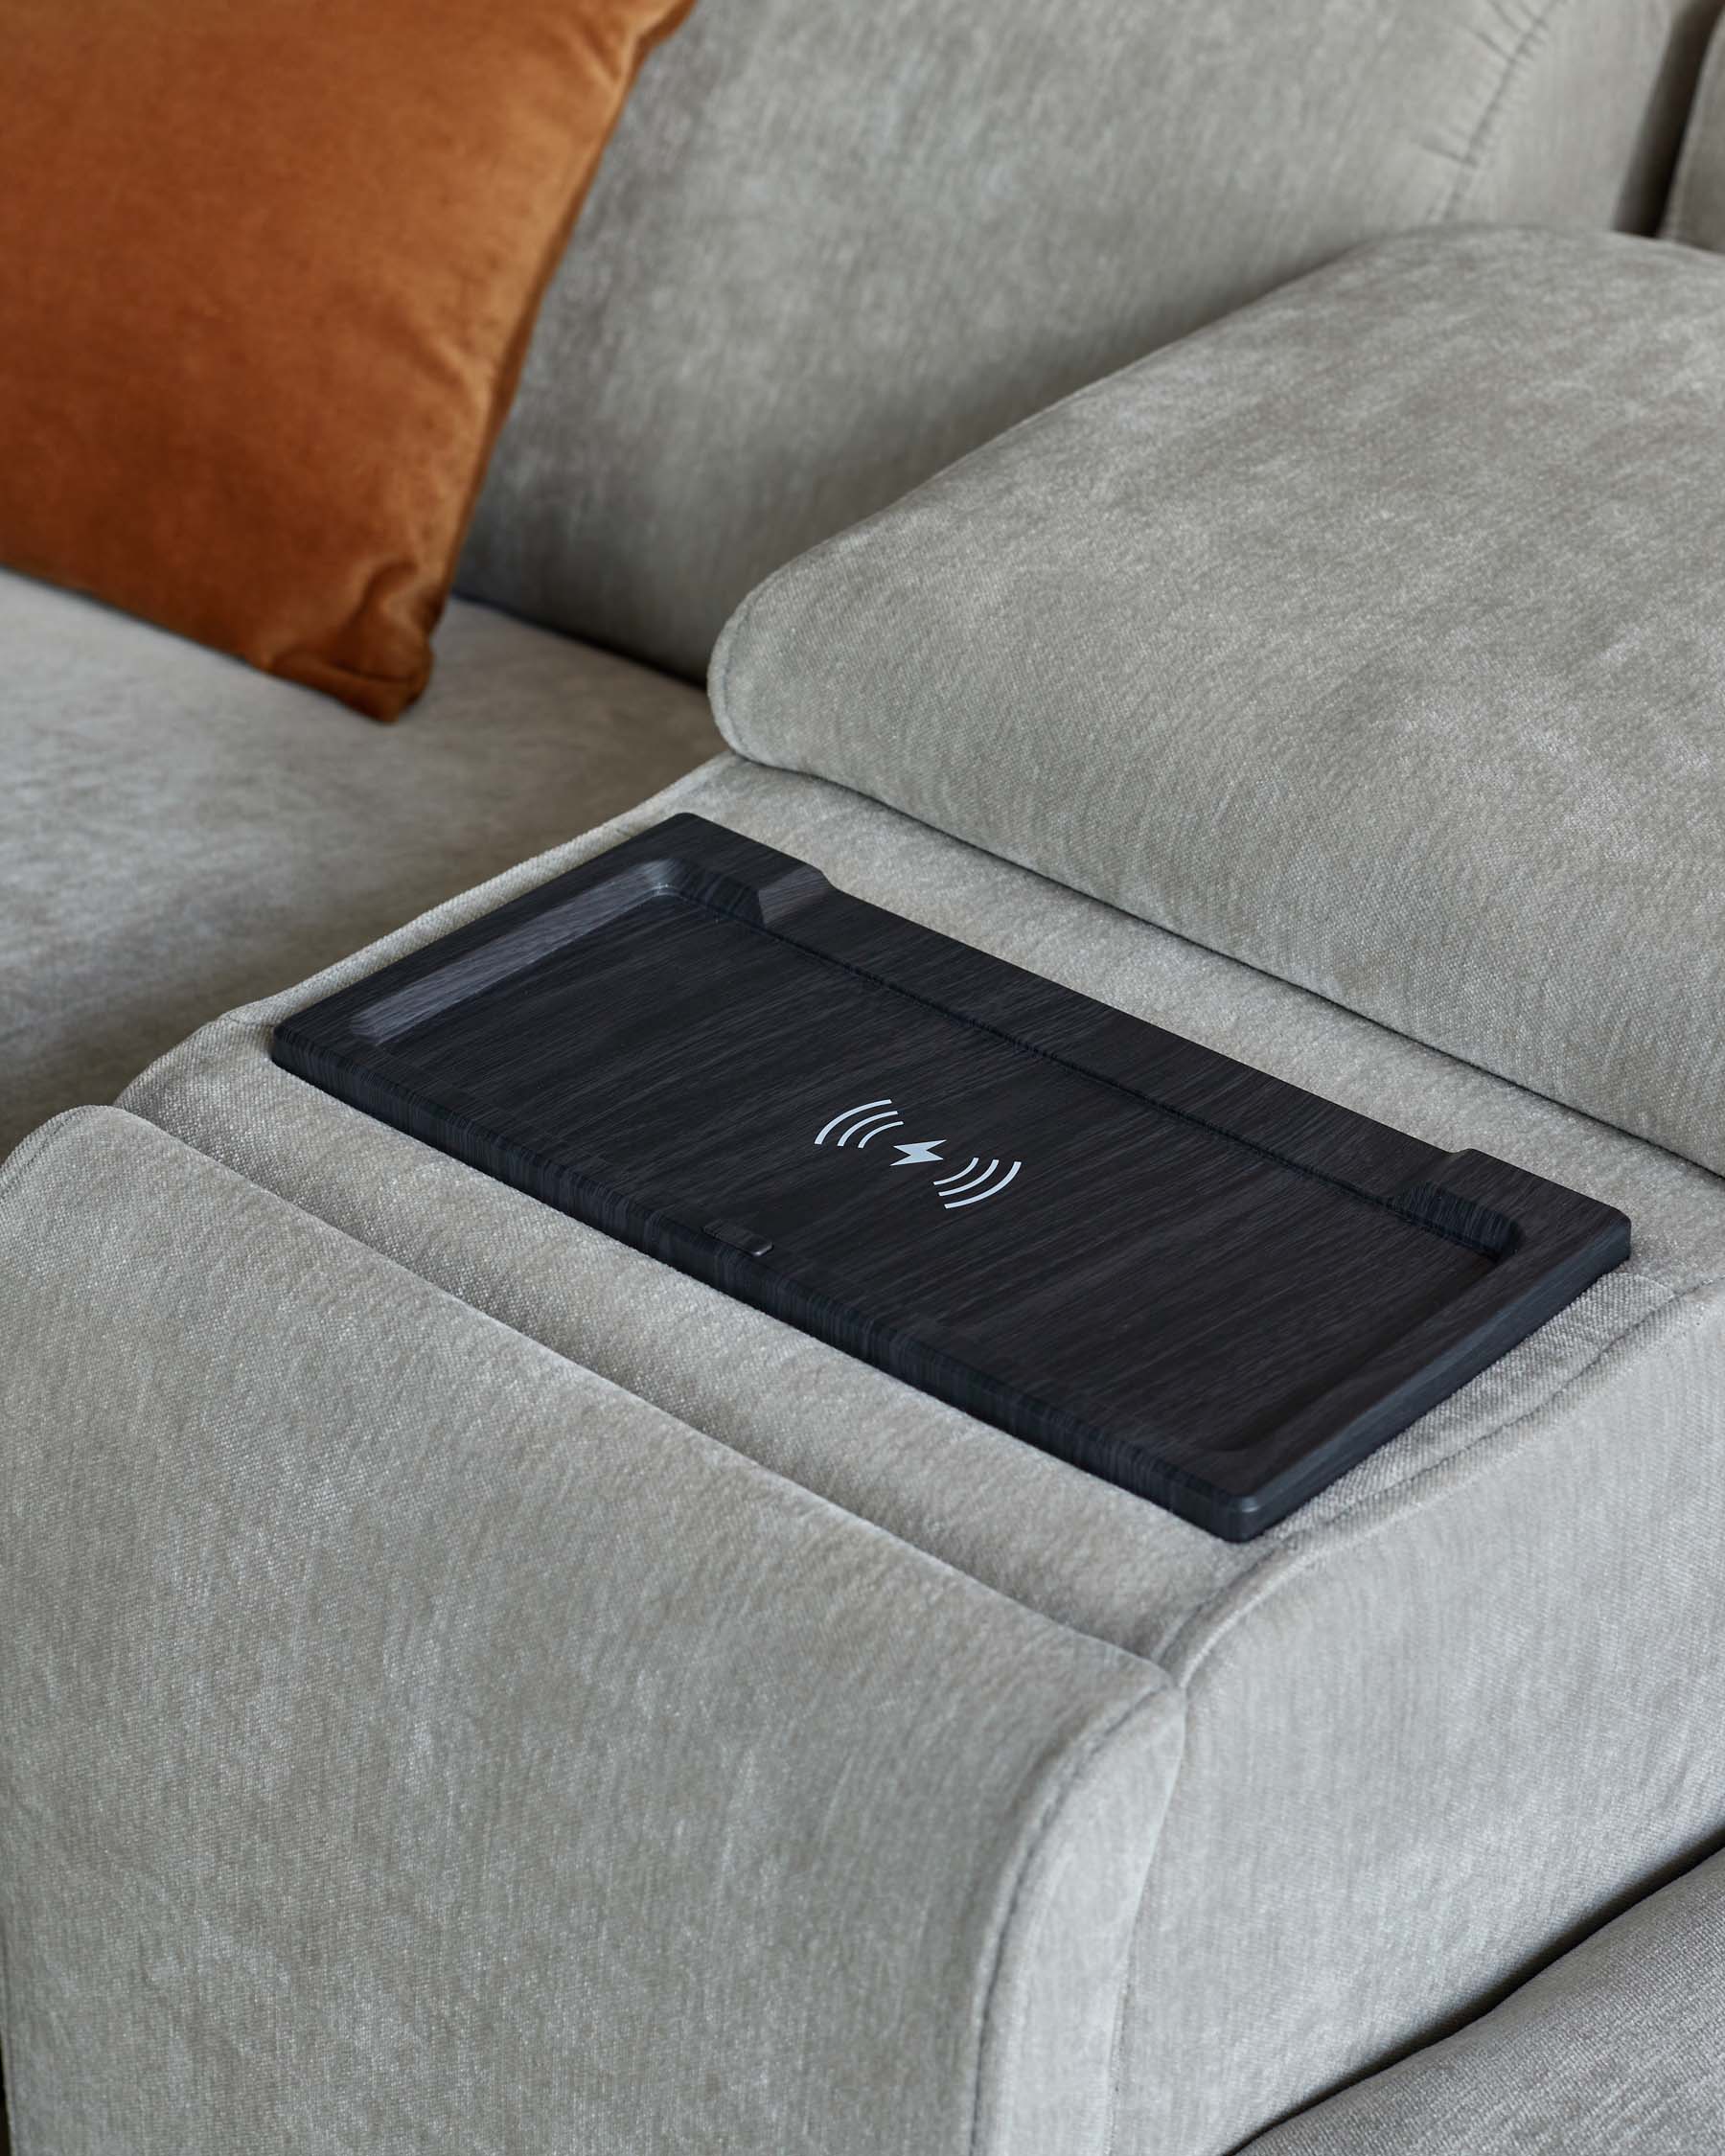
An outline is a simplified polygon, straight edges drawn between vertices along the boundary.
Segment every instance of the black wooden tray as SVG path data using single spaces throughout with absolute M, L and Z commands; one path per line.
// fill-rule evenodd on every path
M 1629 1223 L 1614 1209 L 1481 1154 L 1439 1150 L 833 889 L 815 868 L 696 817 L 680 814 L 278 1025 L 272 1053 L 289 1070 L 509 1183 L 1220 1535 L 1242 1540 L 1272 1525 L 1529 1334 L 1628 1253 Z

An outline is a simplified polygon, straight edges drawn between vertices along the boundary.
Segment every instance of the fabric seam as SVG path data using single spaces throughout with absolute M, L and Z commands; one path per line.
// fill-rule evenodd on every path
M 6 1200 L 14 1186 L 63 1124 L 97 1114 L 104 1114 L 116 1111 L 81 1105 L 61 1111 L 26 1135 L 0 1163 L 0 1204 Z M 164 1132 L 165 1135 L 174 1138 L 175 1134 Z
M 1144 1911 L 1161 1852 L 1162 1834 L 1183 1776 L 1186 1744 L 1188 1694 L 1184 1683 L 1170 1676 L 1168 1681 L 1178 1699 L 1180 1709 L 1178 1744 L 1168 1776 L 1160 1817 L 1150 1846 L 1134 1910 L 1125 1964 L 1116 2001 L 1106 2069 L 1107 2079 L 1099 2156 L 1114 2156 L 1118 2139 L 1118 2109 L 1124 2076 L 1122 2062 L 1125 2049 L 1128 2010 L 1133 1995 L 1133 1967 Z
M 1455 1452 L 1430 1463 L 1390 1492 L 1379 1518 L 1362 1518 L 1374 1501 L 1363 1496 L 1313 1530 L 1303 1548 L 1297 1543 L 1282 1543 L 1196 1608 L 1159 1648 L 1159 1663 L 1183 1688 L 1189 1688 L 1215 1651 L 1246 1618 L 1286 1586 L 1315 1571 L 1343 1550 L 1372 1540 L 1400 1524 L 1413 1510 L 1424 1511 L 1470 1484 L 1474 1475 L 1435 1489 L 1427 1485 L 1551 1410 L 1561 1411 L 1565 1397 L 1589 1374 L 1632 1350 L 1642 1333 L 1725 1288 L 1725 1274 L 1711 1274 L 1680 1292 L 1667 1289 L 1658 1304 L 1604 1344 L 1552 1392 L 1478 1435 Z M 1230 1601 L 1238 1605 L 1205 1638 L 1205 1624 Z M 1196 1642 L 1191 1661 L 1181 1663 L 1188 1641 Z M 1346 1535 L 1329 1531 L 1346 1525 Z
M 1179 1699 L 1181 1690 L 1156 1663 L 1143 1664 L 1154 1675 L 1150 1685 L 1107 1722 L 1065 1764 L 1031 1828 L 991 1946 L 972 2080 L 971 2123 L 966 2145 L 971 2156 L 988 2156 L 981 2143 L 983 2084 L 987 2064 L 997 2040 L 996 2021 L 1008 1947 L 1036 1862 L 1052 1836 L 1070 1797 L 1116 1737 L 1132 1722 L 1169 1696 Z M 1150 1842 L 1146 1884 L 1160 1838 L 1160 1821 Z M 1107 2132 L 1112 2138 L 1113 2092 L 1110 2088 Z M 1168 1785 L 1170 1794 L 1179 1770 L 1179 1760 Z M 1121 2012 L 1128 1984 L 1122 1982 Z
M 1545 5 L 1525 30 L 1506 60 L 1503 74 L 1480 116 L 1462 156 L 1460 167 L 1438 220 L 1446 223 L 1460 221 L 1467 195 L 1484 169 L 1516 96 L 1527 80 L 1529 63 L 1548 38 L 1552 23 L 1570 0 L 1545 0 Z
M 22 2156 L 23 2147 L 15 2106 L 16 2072 L 9 2076 L 4 2070 L 4 2061 L 9 2058 L 15 2060 L 18 2053 L 12 2040 L 9 1948 L 5 1927 L 0 1924 L 0 2132 L 4 2132 L 14 2156 Z

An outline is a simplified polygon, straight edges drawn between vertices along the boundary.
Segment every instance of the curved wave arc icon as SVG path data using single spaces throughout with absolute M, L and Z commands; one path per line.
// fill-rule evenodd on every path
M 936 1177 L 932 1181 L 945 1209 L 951 1210 L 986 1202 L 1006 1189 L 1020 1174 L 1024 1162 L 1016 1158 L 1006 1163 L 993 1157 L 984 1164 L 980 1156 L 973 1156 L 962 1168 Z M 878 1135 L 906 1126 L 892 1100 L 885 1096 L 848 1106 L 830 1118 L 816 1135 L 816 1147 L 832 1143 L 841 1148 L 854 1143 L 859 1154 Z M 944 1139 L 897 1142 L 891 1150 L 899 1157 L 889 1164 L 896 1167 L 941 1162 Z

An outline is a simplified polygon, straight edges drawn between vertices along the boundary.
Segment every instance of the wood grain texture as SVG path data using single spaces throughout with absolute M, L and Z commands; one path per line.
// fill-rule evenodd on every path
M 1614 1209 L 1475 1152 L 1451 1155 L 835 890 L 815 868 L 692 815 L 677 816 L 277 1026 L 276 1062 L 359 1108 L 771 1314 L 1231 1540 L 1261 1532 L 1522 1339 L 1628 1253 L 1629 1223 Z

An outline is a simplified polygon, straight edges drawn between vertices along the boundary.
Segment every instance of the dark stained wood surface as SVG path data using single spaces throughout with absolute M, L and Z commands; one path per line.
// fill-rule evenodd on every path
M 1230 1540 L 1259 1533 L 1522 1339 L 1628 1253 L 1629 1223 L 1616 1210 L 1478 1153 L 1451 1155 L 835 890 L 815 868 L 687 814 L 670 820 L 279 1025 L 272 1053 L 289 1071 L 533 1195 Z

